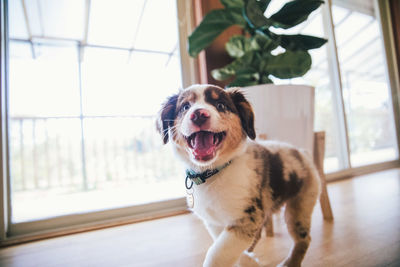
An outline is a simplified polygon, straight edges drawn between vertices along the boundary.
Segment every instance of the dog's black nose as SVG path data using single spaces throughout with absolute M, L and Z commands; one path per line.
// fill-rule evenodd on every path
M 209 118 L 210 116 L 209 112 L 205 109 L 198 109 L 194 111 L 190 116 L 191 121 L 198 126 L 200 126 L 204 124 Z

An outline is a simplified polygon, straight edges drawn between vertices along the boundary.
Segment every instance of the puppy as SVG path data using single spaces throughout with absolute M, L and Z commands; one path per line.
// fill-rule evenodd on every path
M 280 265 L 285 266 L 300 266 L 310 242 L 310 231 L 311 215 L 320 191 L 319 177 L 316 170 L 308 156 L 302 152 L 286 144 L 271 141 L 255 142 L 254 116 L 251 105 L 237 88 L 225 90 L 214 85 L 193 85 L 168 99 L 163 105 L 157 121 L 158 129 L 165 144 L 171 140 L 176 153 L 187 166 L 186 176 L 186 186 L 192 200 L 193 210 L 203 221 L 214 241 L 207 253 L 203 266 L 218 266 L 225 267 L 235 265 L 244 251 L 254 246 L 267 217 L 285 206 L 285 218 L 288 230 L 294 242 L 293 247 L 288 256 Z

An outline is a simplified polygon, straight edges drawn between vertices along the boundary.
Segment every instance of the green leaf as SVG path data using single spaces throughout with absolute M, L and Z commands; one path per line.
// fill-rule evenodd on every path
M 243 69 L 237 72 L 235 79 L 228 85 L 232 87 L 235 86 L 241 86 L 239 87 L 255 85 L 259 84 L 260 76 L 254 69 L 250 68 L 245 68 L 247 69 Z
M 189 44 L 189 55 L 193 57 L 197 56 L 199 52 L 211 44 L 217 36 L 221 34 L 224 30 L 233 25 L 238 25 L 245 28 L 246 22 L 242 16 L 240 8 L 228 8 L 226 9 L 222 9 L 214 10 L 207 14 L 204 18 L 200 24 L 188 38 Z
M 231 57 L 237 58 L 242 57 L 246 53 L 250 51 L 261 51 L 265 52 L 270 51 L 278 47 L 278 43 L 272 40 L 267 36 L 261 32 L 257 32 L 254 37 L 250 38 L 242 35 L 236 35 L 231 37 L 230 39 L 225 45 L 226 50 Z
M 274 82 L 269 78 L 267 74 L 263 74 L 261 78 L 261 84 L 265 84 L 272 83 Z
M 308 18 L 309 14 L 318 8 L 323 2 L 322 0 L 295 0 L 285 4 L 279 11 L 269 18 L 273 21 L 272 26 L 279 28 L 287 29 L 292 27 L 304 21 Z
M 211 70 L 211 74 L 214 79 L 219 81 L 223 81 L 228 79 L 234 76 L 235 75 L 235 71 L 233 69 L 225 67 L 222 68 Z
M 243 8 L 244 6 L 244 1 L 242 0 L 220 0 L 221 3 L 227 8 Z
M 258 45 L 261 51 L 271 51 L 278 47 L 279 43 L 273 40 L 268 36 L 261 32 L 257 31 L 256 34 L 253 39 Z
M 236 74 L 239 77 L 253 79 L 253 80 L 258 81 L 260 78 L 260 76 L 258 72 L 254 68 L 250 67 L 245 67 L 247 68 L 243 68 L 237 71 Z
M 308 52 L 304 51 L 292 51 L 288 50 L 283 53 L 276 56 L 273 56 L 269 58 L 265 67 L 265 71 L 270 74 L 278 78 L 285 79 L 293 78 L 295 77 L 299 77 L 305 74 L 311 67 L 311 57 Z
M 245 8 L 243 14 L 243 15 L 247 22 L 250 26 L 251 27 L 256 29 L 264 26 L 268 27 L 270 24 L 270 20 L 264 16 L 264 12 L 260 7 L 259 2 L 255 0 L 246 0 L 245 4 Z
M 238 58 L 243 56 L 246 52 L 259 49 L 259 47 L 257 43 L 252 41 L 253 40 L 242 35 L 235 35 L 234 37 L 233 35 L 225 45 L 226 50 L 231 57 Z
M 303 35 L 300 34 L 296 35 L 280 35 L 280 41 L 281 39 L 280 45 L 284 48 L 290 50 L 306 50 L 319 48 L 327 42 L 327 40 L 322 38 L 307 35 Z
M 237 77 L 227 86 L 232 87 L 241 87 L 257 85 L 259 84 L 258 81 L 253 81 L 255 80 L 244 77 Z
M 260 8 L 263 13 L 265 12 L 268 6 L 271 1 L 272 0 L 261 0 L 257 1 L 257 2 Z
M 250 51 L 245 54 L 242 57 L 238 58 L 231 63 L 221 68 L 212 70 L 211 73 L 212 77 L 217 80 L 222 81 L 232 77 L 233 76 L 238 72 L 245 69 L 250 68 L 254 57 L 254 55 L 253 51 Z

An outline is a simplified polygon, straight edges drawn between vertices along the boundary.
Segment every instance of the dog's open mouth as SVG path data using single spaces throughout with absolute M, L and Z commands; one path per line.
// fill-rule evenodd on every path
M 207 131 L 200 131 L 192 134 L 188 137 L 186 137 L 187 142 L 190 149 L 191 149 L 194 156 L 196 160 L 205 161 L 211 160 L 215 155 L 216 151 L 218 147 L 224 139 L 226 135 L 226 132 L 218 132 L 218 133 Z

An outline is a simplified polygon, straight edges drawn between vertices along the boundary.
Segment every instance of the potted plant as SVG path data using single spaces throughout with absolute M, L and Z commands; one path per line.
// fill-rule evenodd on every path
M 311 57 L 307 50 L 321 47 L 327 40 L 322 38 L 301 34 L 291 35 L 274 33 L 271 28 L 289 29 L 307 20 L 309 14 L 318 8 L 324 2 L 320 0 L 296 0 L 286 3 L 279 11 L 267 18 L 264 14 L 271 0 L 220 0 L 225 8 L 213 10 L 204 16 L 202 21 L 189 37 L 189 55 L 194 57 L 213 42 L 215 38 L 230 26 L 236 25 L 243 29 L 243 35 L 233 35 L 225 45 L 227 53 L 234 59 L 230 64 L 212 71 L 212 76 L 217 80 L 225 80 L 235 77 L 229 86 L 245 86 L 272 83 L 270 75 L 282 79 L 286 79 L 303 76 L 311 67 Z M 272 51 L 279 47 L 283 48 L 284 52 L 274 55 Z
M 318 48 L 325 44 L 328 40 L 318 37 L 299 34 L 292 35 L 274 33 L 272 29 L 277 28 L 287 30 L 307 20 L 308 16 L 322 4 L 322 0 L 294 0 L 287 3 L 276 13 L 268 17 L 264 16 L 271 0 L 219 0 L 225 8 L 213 10 L 206 14 L 201 22 L 189 37 L 189 55 L 195 57 L 204 49 L 210 45 L 221 33 L 231 26 L 236 25 L 242 29 L 242 34 L 232 36 L 225 45 L 226 52 L 232 57 L 232 62 L 211 72 L 214 79 L 222 81 L 229 81 L 228 87 L 241 86 L 253 106 L 256 116 L 255 125 L 259 136 L 279 139 L 310 150 L 312 149 L 313 136 L 309 134 L 313 130 L 314 108 L 314 88 L 308 86 L 286 85 L 274 86 L 271 76 L 282 79 L 288 79 L 303 76 L 311 67 L 312 61 L 308 50 Z

